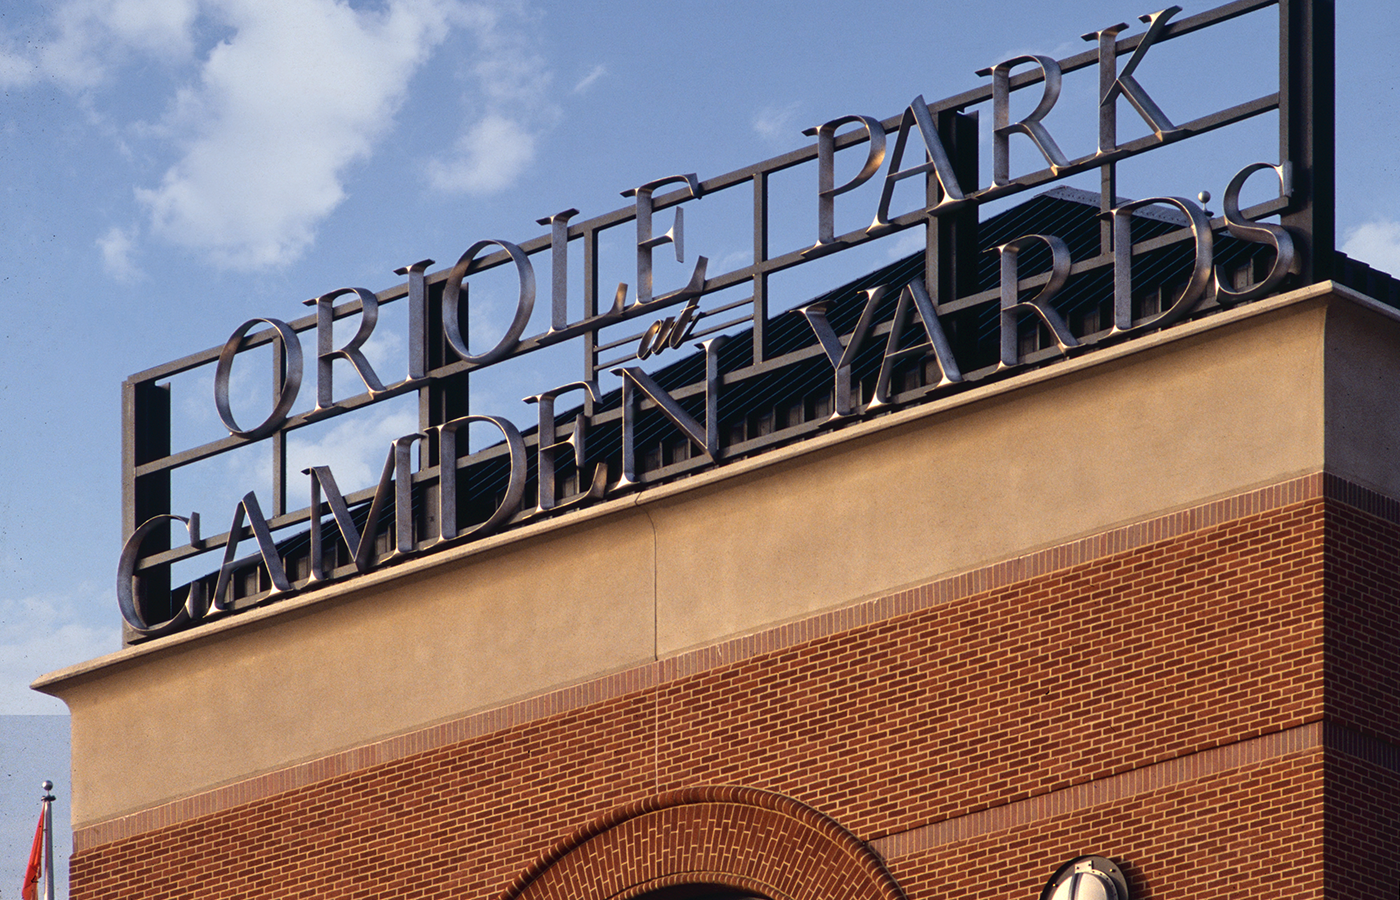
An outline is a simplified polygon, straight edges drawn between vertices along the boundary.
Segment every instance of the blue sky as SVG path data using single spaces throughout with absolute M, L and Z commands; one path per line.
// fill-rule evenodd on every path
M 36 676 L 119 648 L 114 581 L 119 548 L 120 384 L 130 373 L 222 343 L 247 318 L 303 316 L 302 300 L 352 284 L 379 290 L 399 283 L 392 269 L 429 256 L 445 267 L 477 239 L 524 241 L 544 232 L 535 220 L 572 206 L 593 217 L 626 204 L 619 192 L 660 176 L 689 172 L 707 178 L 803 145 L 802 129 L 848 113 L 894 116 L 919 93 L 933 100 L 981 85 L 976 70 L 1024 52 L 1063 57 L 1087 48 L 1079 34 L 1151 13 L 1158 7 L 1114 2 L 641 3 L 270 0 L 20 0 L 0 6 L 0 305 L 0 447 L 8 464 L 0 486 L 0 715 L 65 713 L 62 703 L 27 690 Z M 1338 230 L 1347 250 L 1381 268 L 1400 272 L 1400 189 L 1397 145 L 1400 17 L 1389 3 L 1348 0 L 1338 11 Z M 1187 47 L 1153 50 L 1138 77 L 1177 122 L 1255 95 L 1252 86 L 1272 79 L 1273 29 L 1266 13 Z M 1122 195 L 1221 193 L 1235 169 L 1272 153 L 1249 148 L 1257 133 L 1146 158 L 1120 173 Z M 352 431 L 326 431 L 300 450 L 315 462 L 333 461 L 343 489 L 366 486 L 389 438 L 413 429 L 399 409 Z M 1066 94 L 1048 122 L 1071 158 L 1093 147 L 1092 72 L 1066 77 Z M 780 284 L 774 302 L 792 306 L 827 279 L 850 277 L 906 247 L 895 237 L 865 256 Z M 748 246 L 696 208 L 687 221 L 689 249 L 722 261 Z M 774 238 L 812 241 L 815 183 L 785 193 L 791 226 Z M 212 403 L 191 386 L 182 413 L 192 434 L 212 426 Z M 386 360 L 403 354 L 390 335 L 372 349 Z M 1125 104 L 1119 114 L 1126 135 L 1142 125 Z M 841 215 L 870 215 L 855 193 Z M 221 522 L 231 507 L 216 503 L 203 514 Z M 1012 164 L 1038 162 L 1017 145 Z M 1215 4 L 1186 4 L 1185 16 Z

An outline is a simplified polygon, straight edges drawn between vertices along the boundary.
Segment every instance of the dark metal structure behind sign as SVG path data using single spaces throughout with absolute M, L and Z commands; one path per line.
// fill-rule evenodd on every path
M 181 629 L 215 612 L 231 612 L 390 561 L 545 516 L 912 403 L 1280 290 L 1334 277 L 1334 15 L 1331 0 L 1242 0 L 1188 17 L 1177 6 L 1142 18 L 1146 28 L 1131 35 L 1121 23 L 1084 36 L 1094 48 L 1065 59 L 1021 56 L 982 70 L 988 85 L 931 104 L 918 97 L 901 114 L 882 120 L 853 113 L 809 130 L 814 144 L 715 178 L 675 175 L 627 191 L 629 206 L 578 223 L 573 208 L 539 220 L 549 233 L 525 242 L 478 240 L 452 267 L 429 274 L 430 259 L 399 269 L 406 282 L 381 292 L 345 287 L 308 302 L 315 314 L 287 323 L 270 317 L 241 324 L 226 344 L 135 375 L 124 384 L 124 549 L 117 589 L 130 641 Z M 1237 17 L 1278 14 L 1278 91 L 1182 124 L 1173 122 L 1134 74 L 1151 48 Z M 1182 197 L 1117 202 L 1117 164 L 1149 151 L 1276 110 L 1279 156 L 1234 174 L 1217 218 Z M 329 468 L 315 465 L 306 475 L 307 507 L 288 503 L 287 436 L 298 429 L 407 393 L 418 396 L 418 431 L 393 442 L 378 486 L 342 496 Z M 271 497 L 244 496 L 226 532 L 204 536 L 197 518 L 171 509 L 171 472 L 260 440 L 267 443 L 273 475 Z M 914 226 L 925 228 L 924 252 L 853 284 L 840 304 L 830 298 L 770 316 L 768 282 L 778 272 Z M 712 274 L 705 256 L 697 256 L 686 284 L 664 293 L 654 285 L 653 254 L 669 244 L 683 259 L 685 209 L 723 191 L 742 191 L 753 212 L 752 262 Z M 471 375 L 500 362 L 565 342 L 577 345 L 582 369 L 576 382 L 538 385 L 539 422 L 532 430 L 471 408 Z M 1096 152 L 1068 160 L 1041 120 L 1058 99 L 1063 74 L 1097 66 L 1100 98 Z M 811 246 L 770 253 L 769 178 L 803 164 L 817 168 L 817 213 Z M 168 379 L 212 366 L 217 410 L 230 436 L 200 446 L 172 448 Z M 512 266 L 520 284 L 514 319 L 494 346 L 477 354 L 468 349 L 467 278 L 498 266 Z M 979 205 L 1094 170 L 1100 177 L 1098 197 L 1053 193 L 1045 200 L 1079 210 L 1080 219 L 1043 232 L 1030 212 L 979 223 Z M 273 411 L 262 423 L 236 422 L 228 398 L 230 373 L 243 351 L 271 345 L 274 358 Z M 381 304 L 408 306 L 408 378 L 386 386 L 360 349 L 373 332 Z M 600 284 L 599 242 L 612 228 L 635 227 L 635 286 Z M 837 235 L 834 211 L 845 193 L 878 176 L 884 187 L 872 226 Z M 537 293 L 531 257 L 549 252 L 549 329 L 527 336 Z M 297 334 L 317 331 L 315 407 L 293 415 L 306 367 Z M 223 556 L 217 572 L 172 591 L 170 564 L 213 551 Z M 459 453 L 458 433 L 475 421 L 501 429 L 503 441 L 475 454 Z M 977 105 L 992 106 L 993 173 L 979 178 Z M 925 204 L 906 213 L 891 210 L 896 185 L 908 178 L 922 181 Z M 1277 198 L 1241 211 L 1240 190 L 1253 176 L 1279 185 Z M 865 163 L 853 180 L 836 185 L 834 156 L 865 145 Z M 363 384 L 360 393 L 338 397 L 330 375 L 335 360 L 348 361 Z M 698 341 L 703 351 L 648 374 L 637 362 Z M 1040 91 L 1040 104 L 1025 120 L 1010 121 L 1009 97 L 1021 90 Z M 1118 110 L 1146 122 L 1151 134 L 1119 143 Z M 359 314 L 359 328 L 348 344 L 334 345 L 333 322 Z M 1012 138 L 1020 160 L 1040 156 L 1045 166 L 1011 178 Z M 568 269 L 582 265 L 583 296 L 570 301 Z M 621 376 L 622 389 L 605 394 L 597 385 L 603 371 Z M 652 218 L 674 207 L 674 226 L 659 235 Z M 742 300 L 705 304 L 726 288 L 743 292 Z M 171 522 L 184 523 L 188 541 L 171 544 Z M 251 539 L 258 547 L 253 557 L 237 558 L 238 545 Z M 1019 220 L 1037 230 L 1001 233 Z M 558 402 L 577 409 L 556 417 Z

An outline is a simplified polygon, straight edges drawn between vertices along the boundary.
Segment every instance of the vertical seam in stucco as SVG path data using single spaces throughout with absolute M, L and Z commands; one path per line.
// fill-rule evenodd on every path
M 659 610 L 658 585 L 659 581 L 658 560 L 659 553 L 657 528 L 648 508 L 640 503 L 642 496 L 638 495 L 634 505 L 642 511 L 646 517 L 652 533 L 652 557 L 651 561 L 652 583 L 653 617 L 653 662 L 659 661 Z
M 651 690 L 653 707 L 653 735 L 652 739 L 653 791 L 660 791 L 660 718 L 662 674 L 659 656 L 659 555 L 657 526 L 648 509 L 640 503 L 642 496 L 638 495 L 635 505 L 645 514 L 652 533 L 652 557 L 651 561 L 653 613 L 653 659 L 651 663 L 653 673 Z

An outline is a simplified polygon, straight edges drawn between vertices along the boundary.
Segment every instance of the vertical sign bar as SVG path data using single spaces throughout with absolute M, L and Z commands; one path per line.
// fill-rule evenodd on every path
M 584 305 L 585 318 L 590 320 L 598 315 L 598 236 L 596 226 L 587 226 L 581 238 L 583 245 Z M 583 349 L 584 381 L 596 381 L 598 370 L 597 335 L 595 328 L 587 328 L 583 335 Z
M 470 384 L 468 372 L 459 372 L 450 376 L 434 378 L 429 385 L 429 426 L 437 426 L 469 413 Z M 429 287 L 427 329 L 428 371 L 449 364 L 452 352 L 445 333 L 442 310 L 443 281 L 439 280 Z M 469 308 L 458 311 L 463 340 L 467 342 L 470 331 Z M 459 452 L 465 450 L 466 441 L 461 441 L 458 447 Z
M 924 254 L 924 286 L 935 307 L 941 302 L 951 299 L 940 294 L 941 284 L 944 280 L 941 253 L 943 249 L 943 238 L 941 218 L 927 217 L 923 224 L 925 231 Z M 925 205 L 928 210 L 934 208 L 940 199 L 940 188 L 936 171 L 929 171 L 925 176 Z M 941 113 L 935 125 L 946 147 L 950 136 L 943 127 L 947 121 Z M 956 150 L 952 148 L 951 153 L 956 154 Z
M 1280 88 L 1279 120 L 1281 161 L 1291 165 L 1292 203 L 1282 219 L 1301 252 L 1303 284 L 1311 284 L 1332 278 L 1335 249 L 1335 0 L 1279 0 Z
M 415 382 L 427 378 L 427 287 L 425 275 L 427 268 L 433 264 L 433 259 L 423 259 L 413 264 L 395 269 L 395 274 L 407 277 L 407 295 L 404 302 L 408 305 L 408 379 Z M 431 425 L 429 420 L 430 406 L 428 388 L 424 384 L 416 390 L 419 430 L 431 436 L 420 444 L 419 470 L 426 470 L 435 465 L 435 435 L 429 432 Z
M 753 294 L 752 309 L 753 331 L 753 364 L 758 365 L 767 359 L 766 325 L 768 317 L 768 305 L 767 298 L 768 276 L 766 269 L 769 247 L 768 172 L 760 171 L 753 175 L 753 259 L 755 271 L 752 281 Z
M 123 502 L 122 541 L 126 541 L 144 521 L 171 511 L 171 476 L 168 468 L 137 477 L 136 470 L 141 465 L 163 459 L 170 454 L 170 392 L 168 387 L 150 381 L 136 382 L 128 381 L 123 384 Z M 143 570 L 138 577 L 137 598 L 144 598 L 147 621 L 163 621 L 170 617 L 170 573 L 168 567 Z M 170 549 L 168 530 L 157 528 L 143 545 L 155 553 Z M 135 635 L 123 625 L 124 643 L 129 644 Z
M 1101 256 L 1111 253 L 1113 248 L 1113 227 L 1111 213 L 1116 204 L 1116 164 L 1110 161 L 1100 166 L 1100 229 L 1099 252 Z
M 976 291 L 978 248 L 978 206 L 970 203 L 961 209 L 940 215 L 927 225 L 925 285 L 936 306 Z M 952 161 L 958 184 L 975 187 L 979 181 L 978 142 L 978 117 L 976 113 L 965 113 L 958 110 L 946 110 L 938 113 L 937 128 Z M 937 173 L 931 171 L 926 177 L 926 203 L 931 208 L 942 199 Z
M 1096 97 L 1099 101 L 1099 147 L 1103 149 L 1110 134 L 1114 137 L 1110 143 L 1116 143 L 1116 116 L 1117 98 L 1110 99 L 1105 107 L 1103 100 L 1113 92 L 1117 76 L 1117 43 L 1111 35 L 1100 32 L 1098 36 L 1099 46 L 1099 83 Z M 1116 164 L 1111 160 L 1100 167 L 1100 255 L 1106 255 L 1113 250 L 1113 226 L 1111 212 L 1116 205 Z M 1105 41 L 1112 41 L 1114 63 L 1110 66 L 1105 65 Z M 1082 35 L 1085 40 L 1095 40 L 1095 33 Z M 1116 29 L 1110 29 L 1111 33 L 1116 34 Z

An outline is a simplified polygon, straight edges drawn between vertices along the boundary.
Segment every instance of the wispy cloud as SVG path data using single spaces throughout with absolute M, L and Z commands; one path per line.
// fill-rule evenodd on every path
M 115 68 L 138 54 L 168 62 L 186 60 L 193 52 L 192 27 L 198 11 L 198 0 L 68 0 L 56 7 L 42 37 L 31 38 L 22 48 L 11 41 L 8 47 L 0 47 L 0 86 L 22 87 L 46 77 L 72 90 L 90 90 L 109 80 Z
M 785 106 L 766 106 L 757 112 L 752 121 L 753 130 L 767 143 L 782 146 L 798 144 L 801 137 L 801 128 L 797 124 L 797 116 L 801 104 L 795 101 Z
M 183 85 L 171 93 L 156 123 L 118 122 L 116 130 L 149 141 L 155 157 L 169 156 L 162 175 L 133 189 L 146 220 L 139 229 L 113 228 L 97 245 L 104 264 L 117 277 L 136 277 L 132 263 L 139 239 L 158 239 L 190 250 L 220 267 L 243 270 L 275 268 L 293 262 L 313 244 L 319 227 L 345 199 L 350 170 L 371 157 L 392 128 L 414 74 L 440 46 L 465 34 L 477 45 L 466 55 L 463 126 L 454 147 L 425 167 L 436 186 L 456 193 L 498 192 L 514 182 L 534 158 L 536 137 L 558 117 L 546 91 L 552 76 L 545 57 L 536 50 L 529 15 L 521 0 L 391 0 L 359 6 L 339 0 L 61 0 L 25 36 L 0 30 L 0 87 L 24 89 L 46 79 L 80 96 L 96 118 L 110 117 L 122 87 L 139 66 L 163 71 Z
M 1347 230 L 1345 240 L 1341 248 L 1347 255 L 1388 273 L 1400 275 L 1400 222 L 1381 218 Z
M 235 31 L 203 60 L 197 83 L 180 91 L 160 127 L 182 150 L 182 157 L 166 172 L 159 187 L 137 190 L 137 197 L 148 210 L 155 233 L 173 243 L 204 252 L 219 265 L 240 269 L 266 268 L 293 261 L 313 242 L 316 226 L 345 198 L 344 179 L 347 167 L 366 158 L 387 131 L 413 73 L 446 33 L 437 27 L 443 16 L 442 5 L 431 0 L 398 0 L 381 12 L 361 12 L 333 0 L 225 0 L 219 10 Z
M 120 648 L 120 631 L 114 597 L 109 598 L 94 585 L 82 585 L 75 594 L 45 594 L 16 598 L 0 597 L 0 715 L 31 714 L 62 714 L 66 709 L 60 701 L 34 692 L 27 687 L 33 680 L 51 670 L 113 652 Z M 103 602 L 111 612 L 110 626 L 92 627 L 91 609 Z
M 595 82 L 607 72 L 606 66 L 602 64 L 597 64 L 572 88 L 572 93 L 577 94 L 582 94 Z
M 432 160 L 429 164 L 428 174 L 431 185 L 436 189 L 457 193 L 478 194 L 496 193 L 513 185 L 534 158 L 536 137 L 533 131 L 515 119 L 496 114 L 490 114 L 468 128 L 456 141 L 452 155 Z
M 923 248 L 926 243 L 925 229 L 921 227 L 915 227 L 907 230 L 890 243 L 887 251 L 889 259 L 901 259 Z
M 117 281 L 124 283 L 132 283 L 139 280 L 143 274 L 133 261 L 132 256 L 135 246 L 136 228 L 114 226 L 98 239 L 96 243 L 102 255 L 104 270 Z
M 37 81 L 42 72 L 39 62 L 32 57 L 0 47 L 0 88 L 14 88 L 25 87 Z
M 530 33 L 522 26 L 523 13 L 518 9 L 489 9 L 474 6 L 470 18 L 477 41 L 471 75 L 473 83 L 464 96 L 465 123 L 451 151 L 431 160 L 426 170 L 431 187 L 441 191 L 466 194 L 486 194 L 500 192 L 514 184 L 534 160 L 537 140 L 559 117 L 558 107 L 550 99 L 549 88 L 554 76 L 546 59 L 535 49 Z
M 296 473 L 295 478 L 304 481 L 301 471 L 312 466 L 330 466 L 340 490 L 346 493 L 374 486 L 378 481 L 392 442 L 398 438 L 418 431 L 417 417 L 412 410 L 399 409 L 382 416 L 370 423 L 355 421 L 337 425 L 316 439 L 293 437 L 288 442 L 288 472 Z M 293 501 L 294 505 L 304 504 L 304 497 Z

